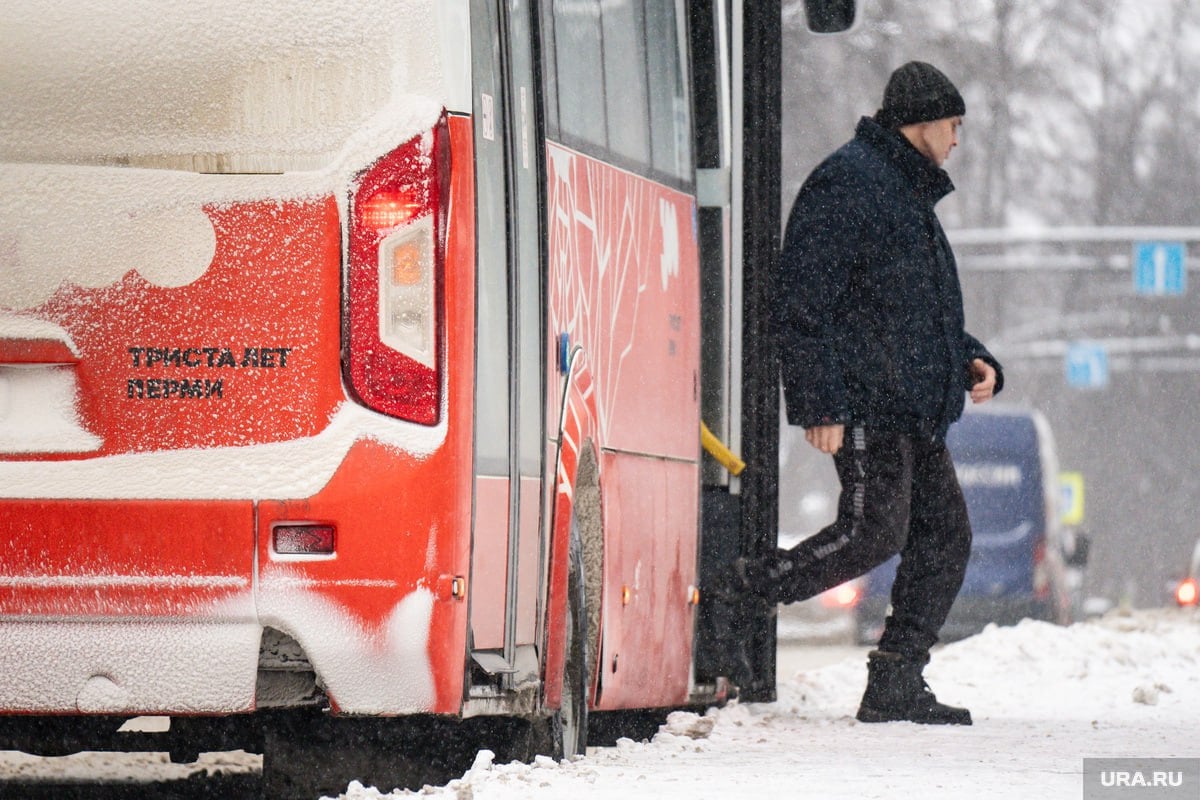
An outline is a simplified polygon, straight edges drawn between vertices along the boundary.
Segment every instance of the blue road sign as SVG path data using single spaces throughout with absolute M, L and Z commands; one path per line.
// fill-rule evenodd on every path
M 1182 295 L 1186 290 L 1187 254 L 1185 242 L 1151 241 L 1140 241 L 1133 244 L 1133 273 L 1135 291 L 1139 294 L 1148 295 Z
M 1109 374 L 1107 353 L 1103 345 L 1088 343 L 1074 343 L 1068 347 L 1065 363 L 1066 379 L 1069 386 L 1085 389 L 1100 389 L 1108 386 Z

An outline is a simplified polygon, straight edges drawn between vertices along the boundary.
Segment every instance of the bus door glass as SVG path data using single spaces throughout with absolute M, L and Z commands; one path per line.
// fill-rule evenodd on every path
M 538 188 L 539 142 L 534 103 L 529 0 L 474 0 L 472 10 L 477 219 L 476 481 L 471 625 L 480 663 L 512 669 L 515 648 L 535 640 L 541 559 L 543 434 L 543 325 Z

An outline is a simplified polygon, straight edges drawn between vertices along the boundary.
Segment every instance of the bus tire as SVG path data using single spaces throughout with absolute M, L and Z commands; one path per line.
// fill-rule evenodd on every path
M 565 758 L 585 754 L 587 745 L 589 664 L 588 619 L 586 599 L 586 581 L 582 543 L 577 524 L 573 520 L 569 550 L 569 569 L 564 650 L 564 668 L 561 705 L 552 718 L 556 758 Z
M 511 760 L 529 761 L 539 754 L 559 760 L 585 754 L 588 741 L 588 706 L 589 646 L 585 571 L 582 545 L 578 527 L 572 518 L 568 570 L 567 601 L 563 632 L 563 669 L 559 709 L 540 712 L 536 717 L 510 721 L 518 728 L 501 737 L 491 736 L 489 740 L 506 742 L 498 747 L 489 745 L 500 761 Z

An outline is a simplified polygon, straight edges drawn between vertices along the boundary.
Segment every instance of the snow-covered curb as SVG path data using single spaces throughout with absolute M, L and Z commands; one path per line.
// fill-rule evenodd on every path
M 970 706 L 976 719 L 972 728 L 926 727 L 911 724 L 863 725 L 852 719 L 865 681 L 865 663 L 860 657 L 780 678 L 779 701 L 768 704 L 732 704 L 700 715 L 676 711 L 651 742 L 625 741 L 573 761 L 496 764 L 485 750 L 465 776 L 444 786 L 387 795 L 354 782 L 340 798 L 362 800 L 412 794 L 439 798 L 505 800 L 520 798 L 720 798 L 893 798 L 920 791 L 923 798 L 1010 798 L 1079 796 L 1084 756 L 1196 756 L 1195 721 L 1200 709 L 1200 614 L 1167 609 L 1113 614 L 1066 628 L 1030 620 L 1006 629 L 992 626 L 976 636 L 939 649 L 926 675 L 943 700 Z

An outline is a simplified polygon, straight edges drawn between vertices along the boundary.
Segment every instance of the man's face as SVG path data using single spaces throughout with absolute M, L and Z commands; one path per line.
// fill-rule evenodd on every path
M 956 116 L 920 124 L 915 143 L 918 150 L 940 167 L 948 159 L 950 152 L 958 143 L 958 130 L 962 123 L 962 116 Z

